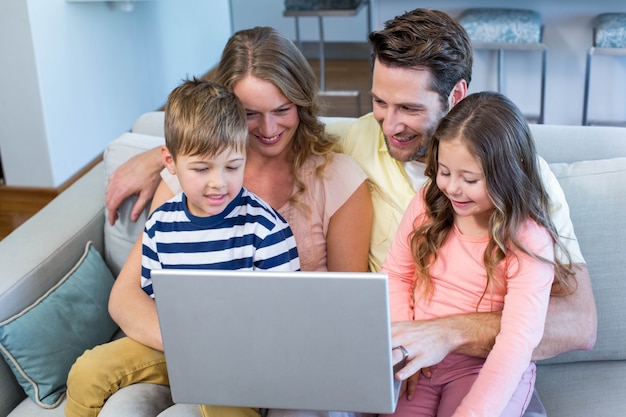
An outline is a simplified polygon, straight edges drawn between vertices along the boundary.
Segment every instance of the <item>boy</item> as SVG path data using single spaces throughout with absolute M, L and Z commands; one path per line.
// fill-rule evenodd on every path
M 165 129 L 166 145 L 161 148 L 162 159 L 169 172 L 177 176 L 183 191 L 156 209 L 147 220 L 143 235 L 141 287 L 153 299 L 151 270 L 164 268 L 295 271 L 300 269 L 295 239 L 287 222 L 265 202 L 243 187 L 245 156 L 248 130 L 245 110 L 234 94 L 216 83 L 194 79 L 185 82 L 173 90 L 168 99 L 165 110 Z M 150 361 L 150 371 L 144 382 L 165 385 L 169 384 L 163 353 L 127 337 L 88 350 L 80 357 L 70 371 L 65 412 L 67 416 L 96 416 L 110 395 L 144 372 L 134 363 L 140 358 L 142 364 Z M 118 359 L 103 366 L 97 359 L 106 350 L 125 353 L 121 355 L 104 355 Z
M 162 268 L 233 269 L 257 269 L 283 271 L 298 270 L 299 266 L 294 237 L 286 221 L 266 203 L 243 187 L 245 159 L 245 149 L 248 133 L 245 111 L 234 94 L 223 87 L 211 82 L 193 79 L 172 90 L 165 109 L 165 131 L 166 145 L 161 148 L 162 159 L 169 172 L 177 177 L 184 191 L 154 211 L 146 223 L 143 240 L 142 259 L 142 289 L 152 296 L 150 270 Z

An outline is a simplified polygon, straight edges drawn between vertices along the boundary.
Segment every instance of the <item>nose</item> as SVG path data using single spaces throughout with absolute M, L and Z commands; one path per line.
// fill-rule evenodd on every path
M 450 176 L 446 184 L 445 189 L 446 193 L 450 195 L 458 195 L 461 191 L 461 179 L 457 177 L 451 176 Z
M 276 124 L 274 117 L 270 114 L 266 114 L 268 115 L 264 115 L 260 126 L 261 134 L 266 137 L 270 137 L 274 135 L 275 134 Z
M 225 185 L 226 181 L 225 180 L 225 176 L 223 170 L 216 169 L 211 172 L 211 173 L 208 178 L 207 184 L 209 188 L 216 189 L 222 189 Z
M 384 111 L 384 118 L 382 124 L 383 133 L 387 136 L 393 136 L 400 133 L 404 130 L 404 124 L 401 116 L 391 105 Z

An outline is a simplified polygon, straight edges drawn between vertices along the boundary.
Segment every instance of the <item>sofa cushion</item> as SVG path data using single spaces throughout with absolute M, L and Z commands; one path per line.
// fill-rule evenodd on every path
M 147 135 L 160 137 L 164 137 L 164 111 L 156 111 L 152 112 L 147 112 L 142 114 L 135 122 L 131 131 L 137 133 Z
M 536 388 L 549 417 L 563 416 L 568 417 L 587 417 L 591 416 L 614 417 L 623 417 L 626 413 L 626 407 L 624 401 L 624 376 L 626 372 L 626 362 L 620 361 L 594 361 L 592 362 L 580 362 L 563 365 L 558 364 L 541 366 L 537 368 Z
M 55 408 L 63 398 L 67 376 L 72 363 L 86 350 L 109 340 L 118 328 L 108 314 L 108 296 L 114 281 L 111 273 L 99 253 L 89 241 L 83 255 L 70 271 L 53 287 L 39 299 L 19 313 L 0 323 L 0 351 L 11 368 L 20 384 L 31 399 L 44 408 Z
M 142 232 L 144 224 L 147 218 L 148 209 L 147 207 L 136 222 L 130 221 L 130 212 L 137 199 L 135 195 L 123 202 L 119 208 L 119 215 L 115 225 L 111 226 L 107 219 L 104 229 L 105 250 L 104 255 L 106 261 L 113 274 L 117 276 L 133 245 Z M 114 170 L 132 157 L 147 150 L 160 146 L 164 144 L 164 138 L 160 137 L 133 133 L 125 133 L 107 145 L 104 154 L 105 175 L 107 179 Z M 105 217 L 109 214 L 105 211 Z
M 550 164 L 551 168 L 557 177 L 565 193 L 570 209 L 576 235 L 589 269 L 598 310 L 598 332 L 596 345 L 591 351 L 576 351 L 563 354 L 546 362 L 552 363 L 591 360 L 626 360 L 626 351 L 623 347 L 626 343 L 626 322 L 617 318 L 623 315 L 624 295 L 626 291 L 626 282 L 624 275 L 626 268 L 626 247 L 623 234 L 626 230 L 626 157 L 612 159 Z

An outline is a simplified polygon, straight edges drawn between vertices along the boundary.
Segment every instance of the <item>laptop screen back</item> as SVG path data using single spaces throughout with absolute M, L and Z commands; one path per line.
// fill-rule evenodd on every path
M 398 385 L 393 378 L 387 286 L 387 275 L 371 273 L 296 272 L 292 273 L 258 271 L 162 270 L 153 272 L 152 278 L 173 398 L 178 403 L 312 410 L 327 410 L 378 413 L 391 413 L 395 409 Z

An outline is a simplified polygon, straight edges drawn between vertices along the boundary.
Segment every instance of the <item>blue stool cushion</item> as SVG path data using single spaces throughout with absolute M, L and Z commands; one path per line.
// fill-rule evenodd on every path
M 594 23 L 594 46 L 598 47 L 613 48 L 626 48 L 626 13 L 605 13 L 597 16 Z
M 534 11 L 514 9 L 468 9 L 460 16 L 459 21 L 465 29 L 472 40 L 476 42 L 499 43 L 537 43 L 541 42 L 541 32 L 542 22 L 540 14 Z
M 322 10 L 345 9 L 354 9 L 358 7 L 362 0 L 285 0 L 285 10 Z

